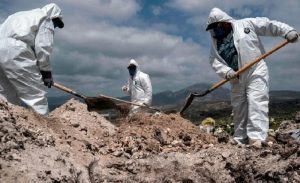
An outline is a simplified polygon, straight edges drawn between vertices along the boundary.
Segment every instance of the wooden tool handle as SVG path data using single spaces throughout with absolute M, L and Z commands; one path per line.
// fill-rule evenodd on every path
M 238 75 L 242 73 L 257 63 L 263 59 L 267 57 L 276 51 L 283 47 L 289 43 L 287 40 L 285 40 L 268 52 L 255 59 L 255 60 L 245 65 L 236 72 L 236 75 Z M 224 79 L 214 84 L 209 90 L 212 91 L 218 88 L 230 80 L 231 79 Z
M 209 93 L 218 88 L 230 80 L 231 79 L 223 79 L 216 83 L 209 89 L 202 94 L 194 93 L 195 94 L 190 94 L 188 98 L 186 100 L 184 107 L 181 109 L 180 114 L 182 115 L 185 110 L 190 106 L 195 96 L 196 97 L 202 97 Z M 236 75 L 238 75 L 242 73 L 248 69 L 252 66 L 260 61 L 273 53 L 283 47 L 289 43 L 287 40 L 285 40 L 273 48 L 273 49 L 257 58 L 253 61 L 245 65 L 240 69 L 236 72 Z
M 53 86 L 61 90 L 71 94 L 75 96 L 79 97 L 83 99 L 86 99 L 86 97 L 80 94 L 79 94 L 76 92 L 62 85 L 55 82 L 54 81 Z
M 160 110 L 150 106 L 136 103 L 120 99 L 104 95 L 101 94 L 98 96 L 110 99 L 124 103 L 130 104 L 133 105 L 142 107 L 151 109 L 156 111 L 160 111 Z

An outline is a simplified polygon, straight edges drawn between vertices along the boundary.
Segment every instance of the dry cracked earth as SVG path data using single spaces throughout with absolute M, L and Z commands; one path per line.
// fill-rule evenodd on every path
M 293 121 L 284 121 L 278 130 L 269 134 L 268 143 L 263 144 L 261 148 L 245 145 L 241 146 L 229 144 L 231 137 L 224 132 L 209 134 L 205 133 L 197 126 L 176 114 L 148 113 L 142 113 L 122 119 L 118 125 L 113 124 L 95 112 L 88 112 L 85 105 L 76 100 L 72 99 L 52 112 L 46 117 L 40 116 L 29 110 L 0 101 L 0 182 L 6 183 L 15 182 L 74 182 L 85 183 L 108 182 L 143 182 L 184 183 L 215 182 L 219 183 L 236 182 L 300 182 L 300 140 L 296 129 L 300 129 L 299 116 Z

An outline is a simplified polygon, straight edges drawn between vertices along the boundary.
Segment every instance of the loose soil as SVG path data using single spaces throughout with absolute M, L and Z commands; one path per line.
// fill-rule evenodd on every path
M 29 110 L 0 101 L 0 182 L 80 182 L 84 183 L 107 182 L 163 182 L 167 183 L 186 182 L 300 182 L 300 139 L 295 137 L 295 129 L 300 129 L 300 124 L 295 121 L 284 121 L 278 130 L 269 134 L 268 142 L 263 144 L 261 148 L 247 145 L 240 146 L 229 144 L 231 137 L 223 131 L 216 132 L 212 134 L 205 133 L 202 129 L 176 114 L 151 113 L 139 113 L 129 117 L 123 118 L 117 126 L 108 121 L 96 112 L 89 112 L 86 105 L 72 99 L 52 112 L 46 117 L 40 116 Z

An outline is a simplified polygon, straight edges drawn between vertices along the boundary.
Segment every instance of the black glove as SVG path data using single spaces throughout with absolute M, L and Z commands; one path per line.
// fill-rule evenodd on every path
M 48 88 L 52 88 L 51 87 L 53 84 L 52 72 L 50 71 L 40 71 L 41 75 L 42 75 L 42 79 L 44 83 L 44 85 L 48 87 Z

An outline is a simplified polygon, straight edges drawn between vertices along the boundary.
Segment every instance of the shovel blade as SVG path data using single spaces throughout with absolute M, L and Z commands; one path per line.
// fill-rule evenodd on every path
M 185 104 L 181 110 L 180 111 L 180 115 L 182 116 L 184 111 L 190 106 L 195 96 L 194 94 L 190 94 L 187 98 Z
M 88 111 L 97 111 L 113 109 L 118 109 L 117 105 L 111 100 L 107 98 L 101 97 L 86 97 L 85 101 L 87 105 L 88 109 Z
M 187 97 L 186 102 L 182 109 L 180 111 L 180 115 L 183 116 L 183 112 L 191 105 L 194 98 L 197 97 L 202 97 L 208 94 L 212 91 L 213 91 L 213 89 L 209 89 L 207 90 L 203 93 L 199 94 L 200 93 L 192 93 Z
M 124 117 L 128 115 L 129 114 L 131 109 L 131 105 L 123 103 L 119 103 L 117 104 L 116 104 L 119 111 L 122 117 L 123 116 Z

